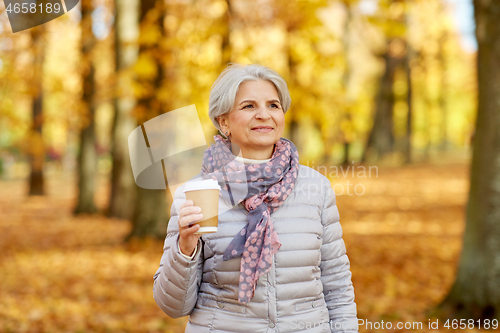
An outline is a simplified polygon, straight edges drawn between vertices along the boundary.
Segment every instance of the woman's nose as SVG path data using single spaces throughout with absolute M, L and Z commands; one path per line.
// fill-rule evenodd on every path
M 269 112 L 270 111 L 266 109 L 268 108 L 264 106 L 263 107 L 259 107 L 256 114 L 256 118 L 263 119 L 269 119 L 271 116 Z

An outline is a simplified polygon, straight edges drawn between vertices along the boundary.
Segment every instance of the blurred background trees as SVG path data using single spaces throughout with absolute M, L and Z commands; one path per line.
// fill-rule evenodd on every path
M 475 113 L 477 89 L 474 74 L 474 53 L 463 48 L 447 2 L 431 0 L 357 1 L 294 1 L 268 0 L 256 3 L 243 0 L 198 1 L 178 0 L 158 1 L 148 0 L 119 2 L 108 0 L 84 0 L 76 10 L 43 26 L 50 32 L 34 33 L 43 27 L 11 35 L 4 15 L 1 39 L 1 131 L 0 142 L 4 174 L 24 175 L 30 169 L 30 193 L 43 193 L 43 169 L 77 171 L 78 197 L 74 212 L 95 213 L 93 178 L 103 176 L 109 179 L 111 187 L 106 215 L 126 219 L 136 219 L 143 204 L 137 203 L 155 191 L 143 191 L 137 196 L 128 155 L 127 138 L 132 129 L 157 115 L 191 104 L 197 105 L 208 143 L 216 133 L 207 115 L 209 90 L 213 82 L 229 62 L 264 64 L 276 70 L 287 80 L 292 98 L 292 106 L 287 115 L 285 135 L 302 150 L 301 159 L 304 164 L 317 162 L 329 164 L 422 162 L 442 157 L 444 152 L 451 158 L 467 158 Z M 30 43 L 37 46 L 39 38 L 46 40 L 43 47 L 27 47 Z M 32 76 L 25 75 L 26 67 L 37 69 Z M 43 70 L 43 80 L 34 78 Z
M 78 192 L 75 213 L 95 213 L 95 177 L 105 176 L 110 180 L 109 204 L 105 212 L 110 217 L 134 220 L 134 234 L 138 236 L 153 234 L 161 236 L 152 225 L 165 223 L 163 192 L 139 189 L 133 182 L 127 144 L 128 134 L 137 126 L 158 115 L 193 103 L 197 106 L 208 143 L 216 133 L 207 115 L 209 90 L 213 82 L 229 62 L 264 64 L 276 70 L 287 80 L 292 98 L 292 106 L 287 115 L 285 135 L 300 148 L 302 163 L 342 164 L 357 163 L 402 163 L 427 161 L 445 151 L 451 156 L 467 156 L 473 124 L 476 89 L 473 73 L 474 54 L 463 49 L 446 2 L 430 0 L 408 1 L 297 1 L 268 0 L 257 3 L 243 0 L 197 1 L 136 0 L 121 2 L 106 0 L 83 0 L 76 10 L 41 27 L 16 34 L 8 34 L 7 21 L 3 21 L 1 58 L 2 64 L 0 88 L 2 95 L 0 146 L 6 155 L 15 156 L 14 164 L 5 156 L 4 168 L 19 175 L 30 169 L 30 194 L 43 194 L 43 169 L 48 167 L 77 173 Z M 19 69 L 23 62 L 36 71 L 30 79 Z M 26 43 L 39 44 L 42 38 L 45 44 L 26 50 Z M 28 119 L 28 101 L 32 101 L 30 126 Z M 28 53 L 32 54 L 30 63 L 25 61 Z M 50 49 L 54 55 L 43 56 Z M 45 26 L 51 33 L 42 33 Z

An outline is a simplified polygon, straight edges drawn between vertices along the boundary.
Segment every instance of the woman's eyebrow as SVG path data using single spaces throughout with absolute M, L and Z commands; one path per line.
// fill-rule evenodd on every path
M 241 102 L 240 102 L 239 106 L 240 105 L 247 102 L 255 102 L 255 100 L 245 100 Z M 277 103 L 275 102 L 280 103 L 280 101 L 276 99 L 271 99 L 273 100 L 268 100 L 268 102 Z
M 240 105 L 247 102 L 256 102 L 253 100 L 245 100 L 241 102 L 240 101 Z

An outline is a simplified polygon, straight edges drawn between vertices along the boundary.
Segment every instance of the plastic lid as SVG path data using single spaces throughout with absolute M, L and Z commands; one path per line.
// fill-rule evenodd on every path
M 196 190 L 215 189 L 220 190 L 221 188 L 216 180 L 212 179 L 206 179 L 208 180 L 195 181 L 187 182 L 185 183 L 184 192 L 189 191 Z

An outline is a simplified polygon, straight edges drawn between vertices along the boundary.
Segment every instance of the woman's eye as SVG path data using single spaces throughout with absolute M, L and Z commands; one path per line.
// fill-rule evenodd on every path
M 245 106 L 244 105 L 243 109 L 248 107 L 249 106 L 253 106 L 250 104 Z
M 274 103 L 270 106 L 273 106 L 277 108 L 278 108 L 280 107 L 276 104 Z

